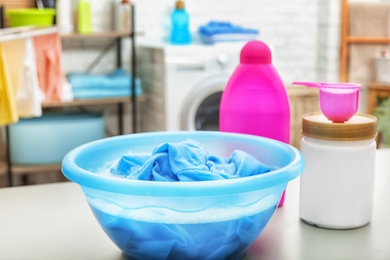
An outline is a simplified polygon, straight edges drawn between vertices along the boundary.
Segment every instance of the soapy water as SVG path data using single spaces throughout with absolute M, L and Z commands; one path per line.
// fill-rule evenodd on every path
M 242 257 L 249 246 L 253 243 L 264 228 L 274 213 L 279 202 L 281 193 L 285 189 L 286 183 L 259 190 L 249 191 L 222 195 L 208 196 L 187 197 L 185 193 L 181 196 L 172 197 L 126 194 L 118 194 L 82 186 L 83 191 L 94 214 L 104 231 L 129 259 L 238 259 Z M 215 163 L 226 165 L 228 160 L 222 158 L 215 160 L 216 156 L 210 158 L 207 152 L 199 145 L 187 142 L 191 149 L 184 149 L 182 144 L 177 149 L 177 144 L 164 145 L 162 153 L 172 156 L 171 161 L 168 156 L 163 157 L 164 161 L 171 163 L 169 168 L 178 169 L 192 167 L 196 168 L 205 161 L 209 162 L 213 158 Z M 127 178 L 127 174 L 113 174 L 113 168 L 115 173 L 119 170 L 132 174 L 134 165 L 138 166 L 142 170 L 150 155 L 128 153 L 123 157 L 127 163 L 124 168 L 119 162 L 122 157 L 112 162 L 104 164 L 102 168 L 98 169 L 97 173 L 114 178 Z M 236 172 L 243 172 L 243 175 L 237 174 L 238 178 L 248 175 L 259 174 L 271 171 L 272 167 L 264 166 L 248 154 L 240 154 L 240 157 L 231 157 L 239 162 L 228 168 L 232 174 L 225 174 L 230 178 L 236 177 Z M 202 170 L 206 173 L 212 175 L 218 172 Z M 190 160 L 188 162 L 182 160 L 176 161 L 177 157 Z M 168 171 L 164 168 L 159 174 L 164 175 Z M 194 170 L 192 174 L 196 176 L 200 170 Z M 157 165 L 167 165 L 159 160 Z M 247 172 L 243 170 L 249 168 Z
M 188 197 L 176 197 L 172 198 L 166 197 L 142 196 L 128 195 L 122 194 L 118 196 L 114 194 L 95 190 L 87 187 L 82 187 L 90 206 L 98 209 L 108 215 L 113 215 L 125 219 L 155 223 L 174 224 L 184 224 L 203 223 L 228 221 L 232 219 L 238 219 L 257 214 L 268 210 L 278 203 L 282 192 L 286 187 L 285 183 L 277 186 L 267 189 L 221 196 L 186 198 Z
M 168 259 L 184 259 L 189 260 L 194 259 L 240 259 L 245 253 L 249 246 L 253 243 L 264 228 L 275 211 L 278 204 L 264 211 L 253 215 L 225 221 L 194 224 L 168 224 L 127 219 L 106 213 L 90 205 L 95 216 L 106 233 L 112 240 L 122 251 L 127 258 L 132 259 L 157 259 L 161 260 Z

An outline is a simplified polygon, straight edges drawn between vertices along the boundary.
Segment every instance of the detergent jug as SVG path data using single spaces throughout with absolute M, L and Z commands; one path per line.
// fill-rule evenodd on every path
M 286 143 L 290 143 L 290 104 L 286 89 L 278 73 L 272 63 L 272 58 L 270 49 L 266 43 L 257 40 L 253 40 L 245 44 L 240 53 L 240 62 L 231 76 L 223 92 L 220 105 L 220 131 L 250 134 L 275 139 Z M 284 201 L 284 192 L 279 205 L 282 206 Z
M 183 45 L 190 44 L 192 40 L 191 35 L 189 28 L 190 18 L 188 13 L 185 9 L 184 1 L 182 0 L 177 0 L 176 3 L 175 10 L 172 12 L 171 17 L 171 23 L 172 29 L 171 27 L 170 43 L 176 45 Z

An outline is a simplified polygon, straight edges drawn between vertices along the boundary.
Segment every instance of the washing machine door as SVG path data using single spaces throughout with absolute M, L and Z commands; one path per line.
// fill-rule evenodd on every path
M 205 78 L 197 83 L 188 94 L 182 105 L 180 125 L 181 125 L 181 130 L 212 130 L 219 131 L 219 109 L 222 93 L 227 83 L 230 76 L 229 74 L 219 74 Z

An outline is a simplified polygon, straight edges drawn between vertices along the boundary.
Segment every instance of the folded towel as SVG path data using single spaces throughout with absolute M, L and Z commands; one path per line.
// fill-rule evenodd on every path
M 212 21 L 207 24 L 199 27 L 199 32 L 200 38 L 203 43 L 210 44 L 218 42 L 237 41 L 248 41 L 252 40 L 257 39 L 258 35 L 259 35 L 259 31 L 255 29 L 245 28 L 233 24 L 229 22 L 224 22 Z
M 200 39 L 203 43 L 207 44 L 211 44 L 219 42 L 226 42 L 245 41 L 249 41 L 258 39 L 258 35 L 256 34 L 229 34 L 225 33 L 227 34 L 217 34 L 209 36 L 207 35 L 200 35 Z
M 244 28 L 240 26 L 236 25 L 231 24 L 233 23 L 227 22 L 215 21 L 211 21 L 207 24 L 199 27 L 199 33 L 202 35 L 211 36 L 217 34 L 253 34 L 258 35 L 259 31 L 256 29 Z
M 126 70 L 122 69 L 117 69 L 107 75 L 103 74 L 95 74 L 75 73 L 71 73 L 67 74 L 69 81 L 74 89 L 85 88 L 85 89 L 96 88 L 129 88 L 131 81 L 131 76 Z M 139 79 L 136 80 L 139 81 Z
M 146 154 L 132 153 L 124 155 L 111 166 L 110 173 L 116 175 L 127 178 L 132 179 L 155 181 L 202 181 L 228 179 L 255 175 L 271 171 L 270 168 L 264 165 L 250 155 L 242 151 L 238 150 L 234 151 L 229 158 L 219 157 L 220 156 L 209 155 L 205 148 L 195 141 L 191 140 L 178 143 L 164 143 L 156 147 L 151 155 Z
M 73 90 L 73 94 L 75 98 L 99 98 L 108 97 L 129 96 L 132 94 L 131 91 L 132 76 L 124 69 L 117 69 L 111 73 L 106 75 L 102 75 L 98 74 L 94 75 L 79 73 L 69 73 L 67 76 Z M 136 78 L 135 83 L 135 95 L 141 95 L 142 93 L 141 83 L 139 78 Z
M 74 98 L 80 99 L 101 98 L 125 97 L 128 97 L 132 95 L 132 91 L 131 91 L 130 87 L 118 89 L 111 88 L 113 89 L 103 88 L 77 89 L 73 89 L 73 94 Z M 142 94 L 142 90 L 141 89 L 137 84 L 135 93 L 137 97 L 138 96 Z

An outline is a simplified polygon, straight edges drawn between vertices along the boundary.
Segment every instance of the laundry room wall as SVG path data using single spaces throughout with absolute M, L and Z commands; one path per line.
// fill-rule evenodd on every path
M 230 21 L 235 24 L 260 29 L 260 38 L 273 47 L 275 65 L 286 83 L 295 80 L 317 80 L 338 81 L 339 26 L 340 0 L 320 0 L 316 1 L 308 0 L 280 0 L 276 1 L 268 0 L 185 0 L 186 7 L 191 17 L 191 29 L 196 40 L 197 28 L 211 20 Z M 160 40 L 165 40 L 169 30 L 169 15 L 174 7 L 175 0 L 132 0 L 136 7 L 136 25 L 137 31 L 143 32 L 144 37 L 150 37 Z M 99 50 L 98 44 L 95 48 L 83 48 L 83 43 L 72 43 L 72 46 L 65 46 L 64 67 L 68 70 L 83 70 L 91 59 Z M 111 14 L 111 0 L 92 0 L 93 26 L 95 31 L 110 30 Z M 97 67 L 93 72 L 109 71 L 115 62 L 115 54 L 111 51 Z M 125 66 L 130 59 L 128 49 L 129 41 L 124 41 L 125 50 L 124 55 Z
M 334 82 L 338 80 L 339 56 L 340 0 L 277 0 L 184 0 L 191 19 L 191 30 L 196 41 L 198 27 L 212 20 L 229 21 L 235 24 L 258 29 L 260 30 L 260 39 L 272 46 L 274 64 L 286 85 L 295 80 L 318 81 L 327 81 Z M 175 5 L 175 0 L 133 0 L 136 9 L 135 22 L 137 31 L 142 32 L 142 36 L 137 36 L 136 41 L 140 41 L 140 37 L 154 38 L 158 41 L 166 41 L 170 26 L 169 16 Z M 63 42 L 63 63 L 65 71 L 84 71 L 107 43 L 103 41 L 86 43 L 82 41 Z M 105 31 L 110 30 L 112 15 L 111 6 L 112 0 L 92 0 L 92 23 L 94 31 Z M 97 73 L 103 73 L 108 72 L 115 68 L 116 57 L 114 49 L 106 55 L 92 72 Z M 130 63 L 130 39 L 123 39 L 123 65 L 129 69 Z M 131 131 L 130 122 L 125 122 L 126 132 Z M 114 123 L 108 125 L 115 125 L 115 117 L 108 117 Z M 130 113 L 130 108 L 126 107 L 125 112 Z M 116 132 L 113 128 L 110 132 Z M 72 0 L 76 4 L 77 0 Z M 112 111 L 113 116 L 116 111 Z
M 218 0 L 185 0 L 186 8 L 190 15 L 191 21 L 191 29 L 195 37 L 198 27 L 212 20 L 227 21 L 247 27 L 259 29 L 261 34 L 260 39 L 271 45 L 274 53 L 275 65 L 280 72 L 283 79 L 288 82 L 298 79 L 316 80 L 317 76 L 317 63 L 318 1 L 306 0 L 281 0 L 277 1 L 267 0 L 238 0 L 234 1 Z M 137 29 L 144 32 L 146 37 L 158 37 L 163 40 L 169 32 L 169 15 L 174 5 L 175 0 L 163 1 L 153 1 L 135 0 L 137 7 Z

